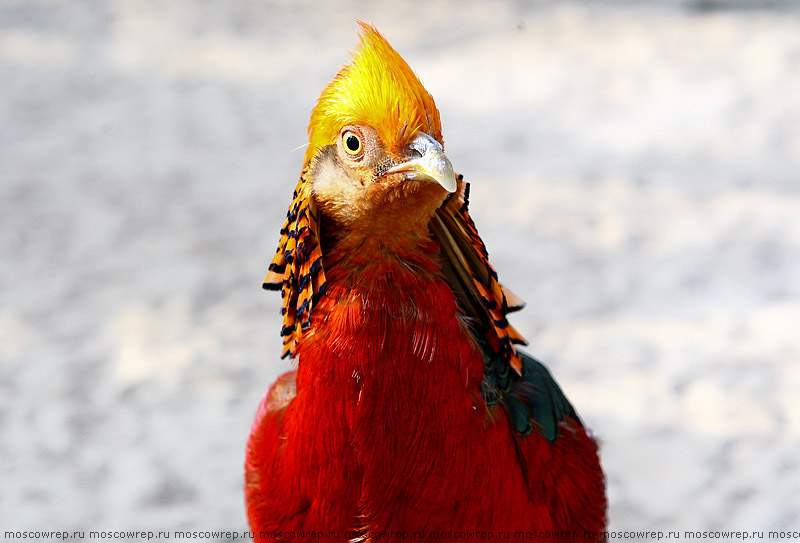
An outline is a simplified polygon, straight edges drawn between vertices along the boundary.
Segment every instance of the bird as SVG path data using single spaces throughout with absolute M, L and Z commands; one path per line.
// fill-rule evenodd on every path
M 519 348 L 527 341 L 508 322 L 507 315 L 522 308 L 523 302 L 500 282 L 469 212 L 469 185 L 445 154 L 439 110 L 413 70 L 373 25 L 360 22 L 360 40 L 350 59 L 323 90 L 312 111 L 302 169 L 263 288 L 281 292 L 283 356 L 294 360 L 297 368 L 279 377 L 266 393 L 257 410 L 246 445 L 244 491 L 248 521 L 255 541 L 376 541 L 390 536 L 426 540 L 486 541 L 499 538 L 549 541 L 602 540 L 607 521 L 605 481 L 595 436 L 587 429 L 546 366 Z

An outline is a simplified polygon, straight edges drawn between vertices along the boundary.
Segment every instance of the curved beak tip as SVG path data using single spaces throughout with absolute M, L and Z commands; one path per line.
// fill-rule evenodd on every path
M 435 182 L 444 188 L 449 193 L 454 193 L 457 189 L 457 181 L 452 164 L 445 154 L 441 145 L 429 135 L 421 133 L 412 141 L 411 148 L 417 157 L 397 165 L 385 172 L 385 174 L 400 173 L 405 173 L 409 179 L 425 180 Z

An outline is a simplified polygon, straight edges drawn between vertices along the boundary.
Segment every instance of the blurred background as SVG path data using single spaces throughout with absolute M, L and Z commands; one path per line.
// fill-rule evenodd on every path
M 447 155 L 472 184 L 471 211 L 502 280 L 529 303 L 513 322 L 530 341 L 529 351 L 546 361 L 588 425 L 601 437 L 613 530 L 800 529 L 800 83 L 800 3 L 787 1 L 515 2 L 474 1 L 290 3 L 258 1 L 5 1 L 0 6 L 0 526 L 4 529 L 246 529 L 242 492 L 243 447 L 262 392 L 290 363 L 280 360 L 279 296 L 260 290 L 300 168 L 309 114 L 317 96 L 357 44 L 357 18 L 375 23 L 418 73 L 441 110 Z

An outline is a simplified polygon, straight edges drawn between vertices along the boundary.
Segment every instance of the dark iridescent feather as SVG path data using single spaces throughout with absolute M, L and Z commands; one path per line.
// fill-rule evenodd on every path
M 528 433 L 521 430 L 521 426 L 528 427 L 522 422 L 516 422 L 522 419 L 532 421 L 537 431 L 550 441 L 555 442 L 558 436 L 559 424 L 569 417 L 575 420 L 578 424 L 582 424 L 574 409 L 553 377 L 543 364 L 526 353 L 518 351 L 522 358 L 523 366 L 523 375 L 515 379 L 509 394 L 505 395 L 502 401 L 516 428 L 523 434 Z

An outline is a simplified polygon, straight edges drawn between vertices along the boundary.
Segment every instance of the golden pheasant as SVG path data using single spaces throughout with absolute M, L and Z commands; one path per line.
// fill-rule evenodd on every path
M 544 365 L 516 348 L 525 341 L 506 321 L 507 314 L 522 307 L 522 302 L 500 284 L 468 212 L 469 185 L 454 170 L 444 151 L 439 113 L 434 102 L 406 62 L 373 27 L 362 23 L 361 43 L 348 64 L 323 91 L 311 116 L 304 166 L 263 288 L 282 291 L 284 354 L 297 360 L 297 370 L 281 376 L 262 401 L 251 429 L 246 456 L 246 501 L 248 518 L 256 540 L 309 541 L 375 540 L 396 533 L 424 541 L 450 539 L 481 541 L 505 537 L 550 540 L 599 539 L 607 521 L 604 476 L 598 460 L 597 445 Z

